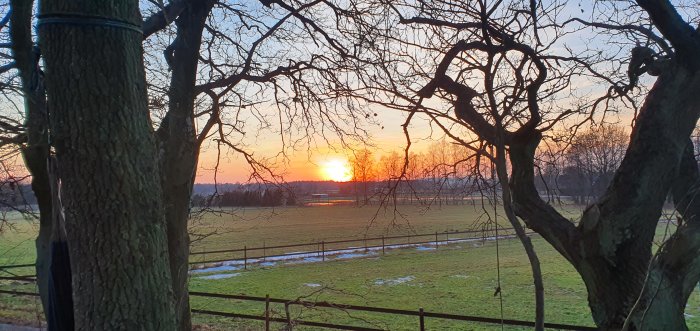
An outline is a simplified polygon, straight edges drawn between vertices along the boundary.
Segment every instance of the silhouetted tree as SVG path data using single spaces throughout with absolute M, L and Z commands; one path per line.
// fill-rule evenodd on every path
M 695 27 L 699 16 L 698 7 L 680 4 L 682 11 L 668 0 L 617 1 L 593 6 L 583 19 L 563 1 L 531 2 L 512 1 L 482 2 L 437 2 L 421 1 L 364 2 L 355 6 L 376 14 L 351 17 L 352 31 L 363 31 L 361 37 L 347 32 L 349 42 L 357 45 L 363 64 L 374 63 L 368 70 L 355 72 L 363 87 L 348 89 L 347 94 L 407 113 L 404 128 L 410 128 L 413 119 L 424 118 L 455 141 L 488 158 L 495 165 L 507 218 L 516 229 L 522 221 L 536 231 L 576 268 L 585 283 L 594 320 L 601 329 L 658 330 L 686 330 L 684 311 L 688 297 L 700 279 L 700 199 L 694 199 L 700 179 L 689 139 L 700 113 L 700 34 Z M 623 158 L 604 194 L 586 209 L 577 224 L 570 221 L 540 197 L 535 185 L 535 154 L 543 139 L 557 127 L 574 126 L 599 117 L 602 112 L 622 110 L 635 114 L 631 136 Z M 652 250 L 657 226 L 665 200 L 670 193 L 683 222 L 655 255 Z M 544 299 L 538 263 L 528 239 L 520 236 L 534 270 L 538 329 L 542 329 Z M 607 88 L 578 89 L 581 80 L 592 81 Z M 580 36 L 576 47 L 567 44 L 576 33 Z M 580 39 L 596 39 L 593 43 L 580 43 Z M 609 47 L 608 39 L 618 47 Z

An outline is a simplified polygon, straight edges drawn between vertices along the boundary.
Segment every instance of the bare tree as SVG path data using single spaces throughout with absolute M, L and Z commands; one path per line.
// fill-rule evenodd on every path
M 699 35 L 695 28 L 698 16 L 694 6 L 676 5 L 664 0 L 641 0 L 634 2 L 596 2 L 587 18 L 576 17 L 577 9 L 556 1 L 523 3 L 518 1 L 475 2 L 425 1 L 420 0 L 354 5 L 374 14 L 351 20 L 364 35 L 354 40 L 367 62 L 380 63 L 356 75 L 363 87 L 351 90 L 356 97 L 407 113 L 405 128 L 414 118 L 425 117 L 454 140 L 491 159 L 497 168 L 505 211 L 513 227 L 520 227 L 520 220 L 541 235 L 576 268 L 585 283 L 594 320 L 602 329 L 659 330 L 686 330 L 683 312 L 688 297 L 700 278 L 700 224 L 695 220 L 700 204 L 694 199 L 699 176 L 689 139 L 700 114 Z M 625 108 L 636 115 L 626 153 L 605 193 L 585 211 L 576 225 L 541 198 L 535 184 L 535 154 L 544 136 L 558 126 L 577 126 Z M 673 194 L 676 208 L 684 221 L 672 237 L 652 257 L 653 238 L 667 194 Z M 533 266 L 536 293 L 538 329 L 542 327 L 542 286 L 537 262 L 528 239 L 520 236 Z M 597 43 L 566 44 L 572 35 L 610 41 L 618 47 L 597 48 Z M 595 83 L 595 88 L 575 88 L 587 80 Z M 493 146 L 496 153 L 488 153 L 487 146 Z
M 198 164 L 200 150 L 208 146 L 214 148 L 219 155 L 228 151 L 241 155 L 250 165 L 251 180 L 282 182 L 272 166 L 274 162 L 286 159 L 286 152 L 304 145 L 310 146 L 317 137 L 328 140 L 336 133 L 344 145 L 353 139 L 363 140 L 367 135 L 361 128 L 362 116 L 344 108 L 326 107 L 320 95 L 340 82 L 331 69 L 336 64 L 327 57 L 331 49 L 344 52 L 325 30 L 323 7 L 329 5 L 321 1 L 253 2 L 243 4 L 226 1 L 206 1 L 174 0 L 167 3 L 160 1 L 142 1 L 139 8 L 145 18 L 140 24 L 145 54 L 148 88 L 148 99 L 152 114 L 150 122 L 158 152 L 158 176 L 163 199 L 172 290 L 174 295 L 177 329 L 186 330 L 191 328 L 187 290 L 187 278 L 189 243 L 188 232 L 189 202 Z M 42 164 L 48 155 L 48 126 L 45 109 L 34 108 L 36 100 L 43 101 L 43 89 L 35 85 L 44 77 L 40 71 L 38 49 L 32 48 L 32 2 L 13 2 L 13 19 L 17 16 L 16 32 L 21 34 L 13 43 L 15 61 L 1 70 L 18 70 L 23 77 L 27 114 L 27 153 L 36 151 L 36 158 L 25 158 L 35 183 L 35 193 L 39 197 L 49 183 L 42 183 Z M 278 136 L 284 146 L 276 159 L 270 160 L 255 151 L 250 131 Z M 38 249 L 37 273 L 41 283 L 43 278 L 42 249 Z M 40 210 L 51 210 L 51 205 L 40 202 Z M 37 243 L 44 245 L 47 241 L 41 234 Z M 40 293 L 45 294 L 45 290 L 40 284 Z
M 578 133 L 573 139 L 565 153 L 564 159 L 566 163 L 562 166 L 563 176 L 566 176 L 570 185 L 569 191 L 578 197 L 578 203 L 587 204 L 600 197 L 603 192 L 608 185 L 623 158 L 628 141 L 628 136 L 620 126 L 602 124 L 596 128 L 593 128 L 587 131 Z M 568 183 L 560 183 L 564 186 Z
M 75 322 L 76 329 L 130 329 L 171 330 L 175 328 L 176 319 L 173 310 L 166 229 L 156 155 L 156 144 L 149 124 L 145 78 L 142 55 L 141 34 L 132 27 L 140 25 L 139 3 L 135 0 L 118 3 L 79 3 L 63 4 L 44 0 L 38 6 L 46 19 L 39 24 L 39 38 L 46 65 L 46 87 L 52 142 L 55 148 L 61 182 L 71 263 Z M 109 26 L 65 24 L 65 20 L 97 16 L 105 22 L 123 22 Z
M 369 149 L 361 149 L 363 150 L 355 151 L 351 162 L 353 169 L 353 181 L 355 185 L 357 204 L 360 205 L 359 192 L 357 187 L 358 182 L 362 184 L 363 200 L 363 204 L 370 204 L 371 195 L 370 188 L 371 183 L 375 180 L 377 171 L 375 161 L 374 155 Z

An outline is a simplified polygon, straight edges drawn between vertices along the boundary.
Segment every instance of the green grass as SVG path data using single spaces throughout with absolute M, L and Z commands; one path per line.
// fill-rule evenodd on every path
M 386 255 L 350 260 L 335 260 L 322 263 L 287 264 L 270 267 L 255 267 L 245 271 L 236 271 L 239 275 L 228 279 L 206 280 L 194 274 L 190 284 L 193 291 L 228 293 L 291 299 L 301 297 L 338 303 L 416 310 L 421 307 L 428 311 L 500 318 L 500 302 L 493 294 L 497 284 L 496 248 L 493 242 L 480 243 L 457 243 L 432 251 L 419 252 L 414 248 L 387 251 Z M 315 241 L 410 233 L 431 233 L 437 231 L 478 228 L 485 220 L 481 206 L 461 205 L 436 208 L 426 211 L 419 207 L 401 206 L 402 216 L 394 215 L 391 209 L 377 213 L 376 207 L 357 208 L 348 206 L 280 208 L 276 209 L 252 208 L 238 211 L 239 219 L 227 214 L 207 215 L 193 223 L 193 228 L 200 234 L 218 233 L 195 242 L 193 250 L 221 249 Z M 543 240 L 536 238 L 534 242 L 541 261 L 545 280 L 547 322 L 592 325 L 583 284 L 575 270 Z M 534 319 L 533 289 L 530 268 L 520 243 L 514 240 L 502 240 L 499 246 L 504 318 L 530 320 Z M 297 318 L 351 325 L 385 327 L 394 330 L 416 330 L 418 321 L 415 317 L 295 307 L 290 311 Z M 13 228 L 0 233 L 0 265 L 33 263 L 36 225 L 16 217 L 12 222 Z M 41 310 L 37 300 L 0 294 L 0 321 L 35 322 Z M 193 308 L 261 315 L 264 303 L 192 297 Z M 253 321 L 195 315 L 195 322 L 213 330 L 244 329 L 260 330 L 261 324 Z M 498 327 L 472 323 L 429 319 L 425 322 L 429 330 L 494 330 Z M 0 281 L 0 288 L 35 291 L 36 285 Z M 686 310 L 688 314 L 700 316 L 700 294 L 693 294 Z M 700 317 L 688 317 L 689 329 L 700 329 Z M 378 280 L 395 280 L 411 276 L 409 282 L 379 285 Z M 562 209 L 571 217 L 575 217 L 581 210 L 570 206 Z M 280 305 L 272 305 L 277 317 L 284 311 Z M 20 274 L 34 273 L 30 268 L 16 271 Z M 658 233 L 663 234 L 666 225 L 661 224 Z M 322 285 L 314 288 L 307 284 Z
M 458 243 L 433 251 L 419 252 L 414 249 L 402 249 L 383 256 L 351 260 L 280 266 L 243 271 L 236 277 L 217 280 L 206 280 L 193 276 L 190 287 L 195 291 L 228 293 L 287 298 L 307 297 L 311 299 L 341 303 L 416 310 L 421 307 L 427 311 L 499 318 L 500 314 L 500 301 L 493 295 L 497 284 L 496 251 L 493 241 L 483 246 L 479 243 Z M 584 288 L 576 272 L 555 252 L 538 239 L 536 243 L 543 265 L 546 288 L 548 321 L 584 325 L 592 325 Z M 501 275 L 505 318 L 529 320 L 534 319 L 533 290 L 530 268 L 518 241 L 506 240 L 500 244 Z M 393 330 L 408 330 L 417 328 L 417 318 L 368 313 L 354 312 L 349 316 L 341 311 L 304 309 L 296 312 L 306 318 L 350 325 L 387 327 Z M 193 308 L 255 314 L 260 314 L 264 308 L 262 303 L 192 297 Z M 433 330 L 461 330 L 494 329 L 491 325 L 429 319 L 426 326 Z M 396 280 L 401 278 L 410 280 L 403 283 L 379 284 L 378 280 Z M 241 321 L 235 325 L 255 327 L 257 322 Z M 212 323 L 211 318 L 196 316 L 199 322 Z M 307 284 L 318 284 L 322 287 L 311 287 Z

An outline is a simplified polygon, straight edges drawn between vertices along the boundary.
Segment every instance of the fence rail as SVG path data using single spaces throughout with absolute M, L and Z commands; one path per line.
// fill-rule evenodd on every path
M 384 254 L 387 248 L 397 248 L 416 245 L 433 245 L 437 248 L 441 245 L 468 240 L 477 240 L 496 239 L 493 235 L 495 229 L 484 229 L 480 230 L 447 231 L 406 235 L 373 237 L 339 240 L 306 242 L 283 245 L 249 247 L 245 246 L 242 248 L 192 252 L 190 256 L 203 256 L 207 255 L 222 256 L 218 258 L 189 261 L 189 265 L 202 265 L 225 262 L 242 261 L 243 267 L 247 269 L 248 262 L 257 262 L 264 261 L 269 258 L 280 258 L 294 256 L 307 257 L 315 255 L 325 260 L 327 254 L 338 254 L 351 251 L 376 249 L 380 249 Z M 499 228 L 499 239 L 515 238 L 514 228 Z M 272 254 L 267 254 L 268 251 L 292 248 L 307 248 L 314 247 L 316 249 Z M 358 246 L 328 247 L 333 245 L 358 243 Z M 450 238 L 450 236 L 468 235 L 479 234 L 481 236 Z M 406 238 L 408 242 L 390 242 Z M 418 241 L 412 239 L 427 238 L 431 239 Z M 251 255 L 252 252 L 261 252 L 263 254 Z M 535 232 L 527 232 L 527 235 L 535 235 Z M 239 253 L 236 255 L 227 255 L 230 253 Z
M 496 239 L 491 234 L 495 232 L 493 228 L 479 230 L 447 231 L 406 235 L 373 237 L 352 239 L 308 242 L 282 245 L 251 247 L 244 246 L 243 248 L 193 252 L 189 256 L 213 255 L 218 256 L 228 253 L 242 253 L 242 256 L 230 256 L 212 259 L 190 261 L 189 265 L 201 265 L 234 261 L 242 261 L 245 269 L 250 261 L 263 261 L 269 258 L 280 258 L 294 256 L 304 256 L 315 255 L 325 260 L 327 255 L 360 250 L 380 249 L 384 254 L 387 248 L 399 248 L 418 245 L 433 245 L 437 248 L 441 245 L 469 240 L 490 239 Z M 270 250 L 290 248 L 301 248 L 303 247 L 316 247 L 316 250 L 310 250 L 280 253 L 276 254 L 266 254 Z M 500 228 L 499 239 L 509 239 L 515 237 L 514 228 Z M 0 272 L 5 272 L 9 269 L 29 267 L 35 266 L 35 264 L 15 265 L 0 266 Z M 469 234 L 480 234 L 481 236 L 450 238 L 450 235 L 467 235 Z M 360 246 L 328 247 L 332 245 L 346 244 L 360 243 Z M 407 242 L 391 242 L 391 240 L 407 239 Z M 418 241 L 411 239 L 427 238 L 431 239 Z M 527 232 L 526 235 L 536 235 L 536 232 Z M 262 254 L 254 255 L 249 254 L 262 251 Z
M 275 303 L 287 305 L 297 305 L 307 307 L 317 307 L 338 309 L 346 311 L 359 311 L 418 317 L 418 330 L 425 331 L 425 319 L 430 318 L 500 325 L 534 327 L 536 322 L 522 320 L 493 318 L 424 311 L 421 307 L 417 310 L 411 310 L 366 306 L 331 303 L 324 301 L 320 302 L 300 300 L 292 300 L 276 298 L 239 295 L 233 295 L 217 293 L 199 292 L 190 292 L 190 296 L 230 299 L 246 301 L 254 301 L 266 303 L 264 312 L 261 316 L 209 311 L 207 310 L 192 310 L 196 313 L 212 314 L 213 313 L 219 316 L 223 316 L 243 318 L 254 317 L 250 319 L 288 323 L 296 325 L 309 325 L 308 321 L 290 320 L 279 318 L 270 318 L 269 303 Z M 546 328 L 565 330 L 598 330 L 594 327 L 556 323 L 545 323 Z M 337 329 L 352 330 L 382 330 L 380 329 L 342 325 L 325 326 Z
M 331 303 L 323 301 L 319 302 L 300 300 L 293 300 L 277 298 L 237 295 L 192 291 L 189 296 L 261 302 L 265 304 L 263 313 L 256 315 L 216 311 L 201 309 L 192 309 L 192 313 L 206 315 L 264 321 L 266 330 L 270 330 L 270 322 L 282 323 L 286 324 L 311 326 L 341 330 L 366 331 L 380 331 L 385 329 L 303 320 L 271 317 L 270 303 L 282 304 L 286 306 L 296 305 L 305 307 L 338 309 L 345 311 L 358 311 L 417 317 L 417 330 L 426 331 L 425 320 L 429 318 L 497 325 L 528 327 L 534 327 L 535 323 L 531 321 L 508 319 L 503 319 L 423 311 L 423 307 L 416 310 L 411 310 L 366 306 Z M 545 323 L 546 328 L 562 330 L 578 330 L 587 331 L 598 330 L 594 327 L 556 323 Z M 0 290 L 0 294 L 23 296 L 38 297 L 39 293 L 22 291 Z
M 190 255 L 238 253 L 244 253 L 242 258 L 231 257 L 223 259 L 191 262 L 189 264 L 203 264 L 230 261 L 243 261 L 244 267 L 252 260 L 299 255 L 307 256 L 316 254 L 325 259 L 326 254 L 361 249 L 381 249 L 383 253 L 386 248 L 404 247 L 408 245 L 416 245 L 433 244 L 437 247 L 453 242 L 491 238 L 489 234 L 494 233 L 493 228 L 484 230 L 450 231 L 396 236 L 386 236 L 367 238 L 312 242 L 295 244 L 257 247 L 195 252 Z M 417 317 L 417 330 L 425 331 L 425 319 L 429 318 L 458 321 L 525 327 L 534 327 L 535 323 L 530 321 L 492 318 L 424 311 L 423 308 L 412 310 L 318 302 L 299 300 L 292 300 L 276 298 L 201 292 L 194 291 L 189 294 L 194 297 L 201 297 L 263 302 L 266 306 L 262 315 L 255 315 L 224 312 L 200 309 L 192 309 L 192 313 L 216 316 L 265 321 L 267 331 L 271 322 L 311 326 L 341 330 L 374 331 L 383 329 L 303 320 L 293 320 L 270 316 L 270 303 L 283 304 L 287 306 L 299 306 L 340 309 L 346 311 L 359 311 L 376 313 Z M 302 247 L 316 246 L 318 250 L 285 253 L 270 255 L 265 254 L 266 250 Z M 545 323 L 545 327 L 563 330 L 597 330 L 592 327 L 553 323 Z M 0 280 L 11 280 L 33 282 L 37 280 L 34 275 L 27 275 L 19 276 L 0 276 Z M 38 296 L 38 293 L 20 291 L 0 290 L 0 294 L 27 296 Z M 350 247 L 326 249 L 326 245 L 349 244 L 352 243 L 363 243 L 362 247 Z M 499 238 L 514 237 L 512 228 L 500 228 Z M 0 271 L 34 266 L 34 264 L 24 264 L 21 265 L 0 266 Z M 466 234 L 480 234 L 482 236 L 449 238 L 450 235 L 464 235 Z M 258 256 L 248 256 L 248 252 L 255 252 L 263 250 L 263 254 Z M 388 243 L 386 241 L 408 239 L 408 242 L 398 243 Z M 414 241 L 410 239 L 430 237 L 430 240 Z M 381 241 L 381 244 L 368 245 L 367 242 Z M 535 233 L 529 231 L 528 236 Z

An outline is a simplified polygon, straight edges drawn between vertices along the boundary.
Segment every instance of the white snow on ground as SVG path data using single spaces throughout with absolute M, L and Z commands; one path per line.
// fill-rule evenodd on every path
M 216 274 L 198 277 L 200 279 L 223 279 L 235 277 L 241 275 L 241 273 L 219 273 L 221 274 Z
M 309 287 L 320 287 L 323 285 L 316 283 L 305 283 L 302 285 Z
M 370 257 L 379 258 L 379 253 L 383 247 L 350 247 L 343 249 L 326 251 L 323 258 L 319 252 L 297 252 L 289 253 L 284 256 L 275 256 L 257 259 L 249 259 L 245 262 L 249 265 L 270 266 L 285 264 L 313 263 L 327 261 Z M 483 240 L 490 241 L 497 239 L 494 237 L 486 237 L 484 238 L 470 238 L 449 240 L 449 244 L 441 241 L 437 246 L 434 242 L 430 243 L 417 243 L 385 245 L 384 250 L 408 248 L 414 248 L 419 251 L 429 251 L 434 250 L 441 246 L 450 245 L 456 243 L 470 243 L 478 247 Z M 210 264 L 203 264 L 190 271 L 191 274 L 216 273 L 230 275 L 222 272 L 239 270 L 243 269 L 244 264 L 244 260 L 232 260 Z M 205 279 L 214 279 L 229 278 L 234 276 L 228 276 L 224 277 L 211 277 L 209 278 L 199 277 Z M 501 236 L 502 239 L 512 238 L 515 236 L 510 235 L 508 236 Z M 457 245 L 451 247 L 458 248 L 461 246 Z
M 189 272 L 194 274 L 199 273 L 209 273 L 213 272 L 232 271 L 239 270 L 242 268 L 240 267 L 233 266 L 227 265 L 222 265 L 220 266 L 212 267 L 200 269 L 192 270 Z
M 415 279 L 415 277 L 411 275 L 407 276 L 393 279 L 378 279 L 374 281 L 375 286 L 376 285 L 387 285 L 392 286 L 401 284 L 409 282 Z

